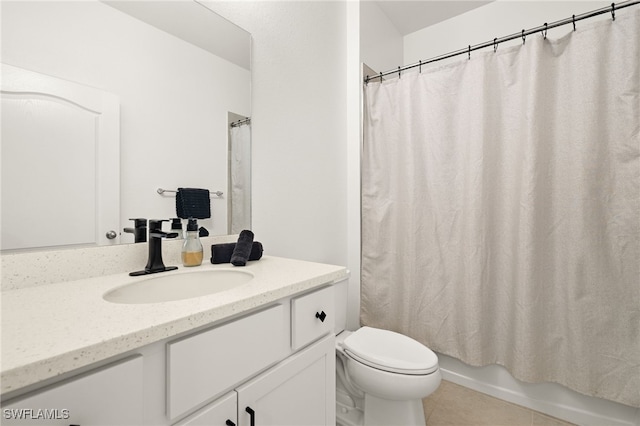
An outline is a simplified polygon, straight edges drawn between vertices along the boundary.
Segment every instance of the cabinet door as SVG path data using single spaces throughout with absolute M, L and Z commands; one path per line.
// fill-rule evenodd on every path
M 253 425 L 266 426 L 270 425 L 279 426 L 335 425 L 335 336 L 330 335 L 315 344 L 294 355 L 237 389 L 238 395 L 238 420 L 240 426 L 249 426 Z
M 141 425 L 143 421 L 143 357 L 138 357 L 81 375 L 39 391 L 12 400 L 2 406 L 2 425 L 22 425 L 45 424 L 49 426 L 56 425 L 107 425 L 111 426 L 126 425 Z
M 183 421 L 176 424 L 175 426 L 233 426 L 237 424 L 237 393 L 233 391 L 220 398 L 208 406 Z

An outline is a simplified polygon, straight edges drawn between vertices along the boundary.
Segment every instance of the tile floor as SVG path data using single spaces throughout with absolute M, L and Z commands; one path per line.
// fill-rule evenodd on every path
M 569 426 L 573 424 L 543 414 L 487 395 L 450 382 L 443 380 L 438 390 L 423 401 L 427 426 Z

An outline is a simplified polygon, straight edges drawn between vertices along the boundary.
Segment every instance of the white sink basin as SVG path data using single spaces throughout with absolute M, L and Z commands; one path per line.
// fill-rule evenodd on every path
M 245 284 L 253 279 L 253 274 L 247 271 L 231 269 L 218 269 L 214 270 L 198 271 L 183 273 L 160 273 L 144 280 L 122 286 L 111 290 L 104 294 L 103 298 L 109 302 L 125 304 L 141 304 L 174 301 L 198 297 L 229 290 Z

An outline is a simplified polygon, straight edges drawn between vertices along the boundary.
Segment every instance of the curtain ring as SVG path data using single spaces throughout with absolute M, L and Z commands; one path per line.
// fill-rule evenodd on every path
M 494 54 L 497 50 L 498 45 L 497 41 L 497 38 L 494 38 L 494 42 L 493 44 L 494 50 Z
M 401 68 L 402 67 L 398 66 L 398 78 L 401 78 Z
M 615 3 L 611 3 L 611 10 L 612 20 L 615 21 Z
M 572 16 L 573 30 L 574 31 L 576 31 L 576 27 L 575 14 Z
M 365 79 L 365 85 L 369 86 L 368 85 L 369 81 L 369 75 L 367 75 Z
M 420 59 L 419 64 L 419 73 L 421 73 L 422 62 Z
M 525 34 L 525 30 L 523 28 L 522 33 L 522 37 L 523 45 L 525 44 L 526 40 Z
M 547 37 L 548 24 L 546 23 L 544 23 L 543 38 L 546 39 Z
M 468 45 L 468 58 L 470 61 L 471 57 L 471 45 Z
M 380 83 L 382 83 L 383 79 L 383 73 L 381 72 L 379 73 Z

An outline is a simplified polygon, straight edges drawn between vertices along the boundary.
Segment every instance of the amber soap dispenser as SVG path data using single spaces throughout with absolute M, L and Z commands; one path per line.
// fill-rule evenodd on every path
M 199 238 L 197 220 L 189 217 L 181 255 L 183 264 L 185 267 L 200 266 L 203 259 L 203 247 Z

